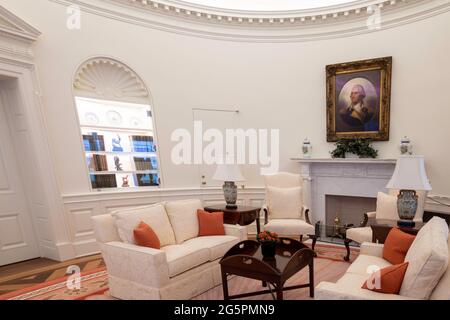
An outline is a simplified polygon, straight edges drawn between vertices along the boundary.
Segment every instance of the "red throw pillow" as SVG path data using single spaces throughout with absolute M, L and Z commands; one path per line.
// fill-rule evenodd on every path
M 223 212 L 216 212 L 210 213 L 198 208 L 197 213 L 199 224 L 199 236 L 221 235 L 225 235 L 225 232 L 223 220 Z
M 142 221 L 141 221 L 137 227 L 133 230 L 134 236 L 135 241 L 137 245 L 142 246 L 150 247 L 151 248 L 160 249 L 160 241 L 158 237 L 154 231 L 149 225 Z
M 408 261 L 403 263 L 394 265 L 383 268 L 377 272 L 372 273 L 368 280 L 363 284 L 362 288 L 381 293 L 399 294 L 401 288 L 404 276 L 406 272 L 408 265 Z M 379 279 L 376 278 L 379 277 Z
M 383 258 L 388 261 L 392 264 L 399 264 L 403 262 L 408 251 L 411 245 L 415 238 L 415 236 L 402 231 L 397 228 L 392 228 L 389 233 L 384 243 L 383 254 Z

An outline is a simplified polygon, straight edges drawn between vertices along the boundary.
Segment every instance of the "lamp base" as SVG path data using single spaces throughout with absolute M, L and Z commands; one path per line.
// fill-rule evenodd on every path
M 233 181 L 225 181 L 223 187 L 224 196 L 226 204 L 226 208 L 229 209 L 236 209 L 237 207 L 236 203 L 237 199 L 237 187 Z
M 411 228 L 415 227 L 415 222 L 412 220 L 398 220 L 397 222 L 397 226 L 402 227 L 407 227 Z
M 415 190 L 411 190 L 401 189 L 397 197 L 397 206 L 399 218 L 404 221 L 407 220 L 413 220 L 415 216 L 417 210 L 418 204 L 418 197 Z

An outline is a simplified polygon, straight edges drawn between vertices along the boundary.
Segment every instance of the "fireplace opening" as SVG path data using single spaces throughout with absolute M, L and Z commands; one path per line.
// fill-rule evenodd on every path
M 323 236 L 334 238 L 344 238 L 345 234 L 345 225 L 353 224 L 357 228 L 363 219 L 364 213 L 370 212 L 376 210 L 376 198 L 366 197 L 331 195 L 325 195 L 325 206 L 326 210 L 325 215 L 325 223 L 326 227 L 321 231 L 325 233 Z

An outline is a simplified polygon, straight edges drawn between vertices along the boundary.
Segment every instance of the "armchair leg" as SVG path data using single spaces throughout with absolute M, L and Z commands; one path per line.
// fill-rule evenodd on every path
M 312 240 L 312 248 L 313 252 L 315 250 L 315 246 L 317 241 L 317 236 L 315 235 L 309 235 L 309 236 Z M 315 257 L 317 256 L 315 252 Z
M 344 239 L 344 243 L 346 250 L 346 255 L 343 259 L 345 260 L 343 261 L 349 261 L 350 253 L 350 249 L 349 244 L 351 241 L 351 239 L 344 238 L 346 239 Z
M 300 235 L 300 242 L 303 242 L 303 235 Z

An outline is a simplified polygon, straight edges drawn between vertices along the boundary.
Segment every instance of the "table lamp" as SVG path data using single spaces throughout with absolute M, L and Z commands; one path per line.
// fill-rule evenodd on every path
M 237 187 L 235 184 L 236 181 L 243 181 L 245 180 L 241 173 L 238 164 L 218 164 L 215 172 L 213 176 L 213 180 L 224 181 L 223 190 L 226 203 L 226 209 L 236 209 L 237 207 L 236 203 L 237 197 Z
M 385 188 L 392 189 L 400 189 L 399 193 L 397 197 L 397 208 L 400 219 L 397 224 L 400 226 L 404 226 L 413 227 L 415 224 L 413 220 L 417 211 L 418 203 L 418 197 L 416 193 L 417 190 L 424 190 L 428 191 L 432 189 L 426 174 L 423 156 L 415 155 L 405 155 L 398 158 L 394 172 L 392 177 Z

